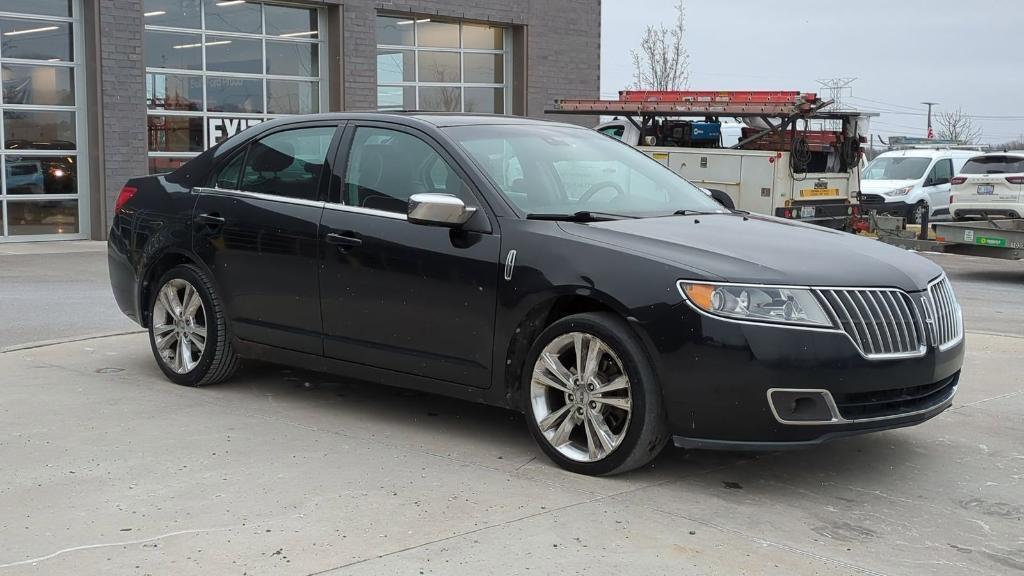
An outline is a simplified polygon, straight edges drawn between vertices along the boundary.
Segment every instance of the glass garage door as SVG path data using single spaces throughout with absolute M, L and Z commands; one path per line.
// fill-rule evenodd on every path
M 88 167 L 78 161 L 85 158 L 85 115 L 78 110 L 84 101 L 84 76 L 78 64 L 82 52 L 79 23 L 80 6 L 78 0 L 0 0 L 0 73 L 2 80 L 0 99 L 0 166 L 0 241 L 13 241 L 86 238 L 88 234 Z
M 222 140 L 266 119 L 287 115 L 319 112 L 323 101 L 322 60 L 325 56 L 321 38 L 321 11 L 317 8 L 239 0 L 144 0 L 146 82 L 148 117 L 149 169 L 151 173 L 170 171 Z

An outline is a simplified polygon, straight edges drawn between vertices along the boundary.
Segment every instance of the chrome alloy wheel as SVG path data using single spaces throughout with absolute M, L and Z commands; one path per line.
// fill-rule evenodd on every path
M 553 448 L 571 460 L 582 462 L 595 462 L 604 459 L 620 445 L 628 429 L 632 407 L 630 382 L 618 357 L 604 341 L 588 333 L 572 332 L 560 336 L 551 341 L 540 354 L 533 369 L 530 394 L 533 415 L 541 432 Z
M 159 290 L 153 306 L 152 329 L 154 343 L 162 362 L 170 369 L 180 374 L 186 374 L 195 368 L 199 363 L 207 343 L 207 318 L 201 297 L 191 283 L 178 277 L 170 280 Z

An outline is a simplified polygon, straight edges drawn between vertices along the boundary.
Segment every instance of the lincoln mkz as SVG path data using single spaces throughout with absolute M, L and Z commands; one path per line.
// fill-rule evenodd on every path
M 122 311 L 147 329 L 158 368 L 174 383 L 201 387 L 230 378 L 242 358 L 254 358 L 521 410 L 533 436 L 552 461 L 583 474 L 613 474 L 645 465 L 668 443 L 690 448 L 774 449 L 814 445 L 836 437 L 920 424 L 950 407 L 959 382 L 965 343 L 960 307 L 942 270 L 924 258 L 870 239 L 724 208 L 693 185 L 645 155 L 600 133 L 574 126 L 512 117 L 350 112 L 273 120 L 247 129 L 168 174 L 131 179 L 118 197 L 108 244 L 113 292 Z

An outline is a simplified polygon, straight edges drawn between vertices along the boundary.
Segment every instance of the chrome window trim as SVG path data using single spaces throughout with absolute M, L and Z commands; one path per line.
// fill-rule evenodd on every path
M 297 205 L 319 208 L 323 208 L 326 203 L 321 201 L 292 198 L 283 196 L 240 190 L 234 190 L 211 187 L 196 187 L 191 192 L 195 194 L 210 194 L 220 196 L 234 196 Z
M 830 328 L 818 327 L 796 324 L 789 324 L 782 322 L 744 320 L 715 315 L 705 311 L 690 300 L 683 289 L 682 284 L 698 284 L 730 286 L 746 286 L 811 290 L 817 298 L 817 290 L 858 290 L 889 291 L 896 290 L 908 295 L 913 301 L 913 296 L 908 292 L 899 288 L 819 287 L 792 285 L 781 285 L 746 283 L 722 282 L 679 279 L 676 283 L 677 289 L 683 299 L 691 309 L 703 316 L 717 320 L 744 325 L 748 325 L 825 333 L 840 334 L 844 335 L 861 357 L 870 361 L 880 361 L 919 358 L 927 354 L 928 348 L 927 341 L 915 351 L 910 353 L 896 353 L 868 354 L 863 351 L 858 343 L 843 328 L 834 326 Z M 831 321 L 837 318 L 831 305 L 826 301 L 823 307 L 826 313 L 831 312 Z
M 955 384 L 949 394 L 940 401 L 930 407 L 900 414 L 858 419 L 845 419 L 841 415 L 830 391 L 825 389 L 772 388 L 767 390 L 766 397 L 770 410 L 777 421 L 784 425 L 817 425 L 856 424 L 883 421 L 911 417 L 931 412 L 952 401 L 958 390 L 960 384 Z M 783 419 L 778 415 L 771 397 L 774 392 L 821 393 L 824 397 L 833 419 L 829 421 L 792 421 Z
M 331 202 L 324 205 L 325 209 L 374 216 L 383 217 L 400 220 L 408 220 L 407 214 L 374 209 L 347 205 L 338 203 Z

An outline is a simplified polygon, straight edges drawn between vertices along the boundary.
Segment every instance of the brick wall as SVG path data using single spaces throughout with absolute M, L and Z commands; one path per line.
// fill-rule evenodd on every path
M 92 167 L 97 168 L 96 159 L 101 159 L 103 190 L 101 196 L 109 216 L 122 185 L 131 177 L 145 174 L 148 170 L 145 95 L 145 78 L 143 54 L 143 0 L 98 0 L 99 16 L 99 33 L 98 43 L 102 116 L 102 144 L 99 150 L 91 150 Z

